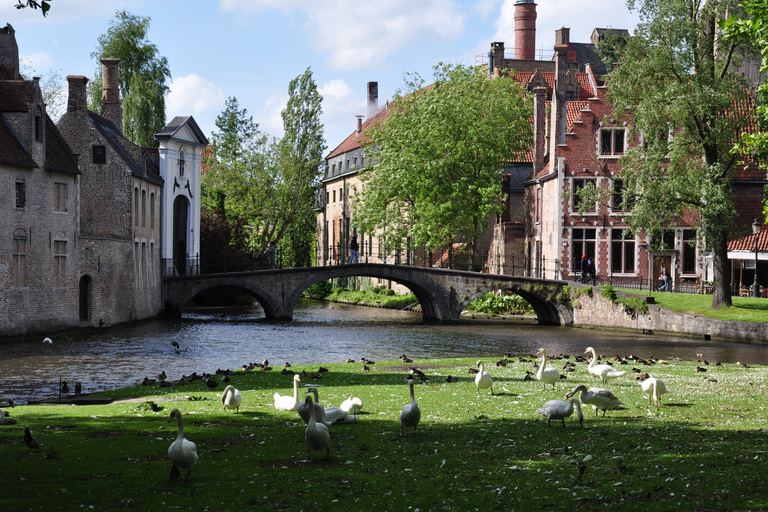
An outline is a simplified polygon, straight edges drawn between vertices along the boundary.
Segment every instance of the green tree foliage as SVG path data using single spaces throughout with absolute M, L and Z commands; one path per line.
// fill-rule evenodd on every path
M 50 4 L 52 0 L 43 0 L 39 1 L 35 0 L 18 0 L 15 6 L 18 9 L 22 9 L 28 7 L 37 10 L 39 8 L 44 17 L 47 16 L 49 10 L 51 6 Z
M 655 246 L 661 242 L 661 233 L 683 215 L 698 217 L 701 229 L 712 249 L 714 272 L 713 308 L 731 304 L 729 269 L 727 255 L 727 238 L 735 216 L 735 206 L 731 180 L 737 167 L 738 158 L 731 150 L 748 123 L 750 99 L 743 82 L 731 69 L 741 50 L 738 44 L 719 45 L 717 22 L 726 13 L 735 11 L 737 0 L 628 0 L 629 9 L 638 9 L 641 21 L 633 37 L 609 49 L 621 62 L 608 77 L 609 92 L 617 113 L 633 126 L 636 144 L 632 144 L 622 159 L 623 169 L 619 176 L 625 187 L 624 198 L 633 198 L 632 214 L 625 218 L 635 231 L 645 231 Z
M 117 11 L 111 22 L 106 34 L 99 35 L 97 48 L 90 56 L 99 63 L 94 78 L 89 84 L 90 98 L 90 109 L 100 113 L 102 81 L 100 58 L 119 58 L 119 81 L 123 110 L 123 133 L 130 140 L 139 145 L 152 146 L 157 144 L 153 136 L 165 127 L 165 96 L 169 89 L 166 83 L 171 77 L 167 59 L 159 55 L 158 48 L 147 39 L 151 18 L 133 15 L 124 10 Z
M 466 66 L 439 64 L 434 69 L 434 84 L 425 88 L 423 79 L 416 74 L 406 76 L 405 91 L 399 91 L 389 107 L 386 119 L 365 132 L 372 140 L 366 149 L 369 159 L 375 159 L 375 164 L 361 174 L 364 186 L 356 203 L 355 223 L 363 233 L 384 232 L 393 245 L 409 238 L 413 244 L 433 249 L 460 240 L 470 241 L 475 254 L 479 237 L 487 227 L 488 217 L 501 211 L 503 204 L 500 169 L 530 147 L 532 140 L 530 123 L 532 108 L 520 85 L 513 79 L 489 79 L 486 73 Z

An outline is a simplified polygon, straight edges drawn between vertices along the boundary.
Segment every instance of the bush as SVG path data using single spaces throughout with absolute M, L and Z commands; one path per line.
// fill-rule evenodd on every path
M 395 295 L 395 291 L 391 289 L 386 288 L 382 288 L 376 292 L 380 295 L 387 296 L 391 296 Z
M 494 293 L 487 293 L 475 299 L 467 305 L 466 309 L 484 314 L 498 315 L 507 314 L 528 314 L 533 313 L 533 309 L 528 302 L 518 295 L 512 294 L 499 296 Z
M 309 287 L 303 292 L 303 296 L 308 297 L 321 299 L 327 297 L 331 293 L 332 289 L 332 285 L 331 281 L 321 281 L 314 284 Z

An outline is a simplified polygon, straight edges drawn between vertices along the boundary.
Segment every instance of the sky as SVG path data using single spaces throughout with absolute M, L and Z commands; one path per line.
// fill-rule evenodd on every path
M 192 115 L 209 140 L 228 97 L 235 97 L 264 132 L 282 137 L 281 111 L 287 102 L 289 82 L 310 68 L 323 100 L 323 121 L 328 154 L 356 129 L 356 115 L 366 115 L 367 81 L 378 81 L 380 106 L 402 88 L 404 73 L 417 73 L 430 84 L 433 66 L 441 62 L 474 65 L 478 55 L 486 55 L 492 42 L 505 42 L 506 47 L 514 47 L 514 0 L 256 0 L 53 0 L 47 18 L 34 9 L 15 9 L 16 0 L 0 0 L 0 26 L 10 23 L 15 29 L 21 61 L 26 70 L 42 77 L 76 75 L 92 78 L 100 65 L 89 55 L 96 49 L 98 37 L 106 32 L 116 12 L 122 10 L 151 19 L 148 38 L 168 61 L 172 77 L 166 106 L 167 118 Z M 571 42 L 589 42 L 593 28 L 624 28 L 633 32 L 638 20 L 637 14 L 629 11 L 624 0 L 537 0 L 536 49 L 553 49 L 555 29 L 570 27 Z

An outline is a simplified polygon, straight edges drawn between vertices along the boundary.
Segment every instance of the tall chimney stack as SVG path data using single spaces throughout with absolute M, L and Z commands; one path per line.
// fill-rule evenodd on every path
M 15 37 L 15 31 L 11 25 L 7 24 L 4 28 L 0 28 L 0 65 L 4 66 L 10 71 L 12 80 L 21 80 L 20 71 L 18 46 Z
M 515 24 L 515 59 L 520 60 L 535 60 L 535 44 L 536 22 L 537 17 L 535 0 L 516 0 L 514 16 Z
M 101 58 L 102 66 L 102 107 L 101 116 L 111 121 L 122 131 L 122 109 L 121 105 L 119 83 L 118 64 L 120 59 L 116 58 Z
M 378 110 L 378 82 L 367 82 L 367 118 L 370 119 L 375 115 Z
M 86 112 L 87 108 L 87 96 L 86 85 L 89 79 L 83 76 L 69 75 L 67 76 L 68 86 L 68 100 L 67 113 L 74 113 L 78 111 Z

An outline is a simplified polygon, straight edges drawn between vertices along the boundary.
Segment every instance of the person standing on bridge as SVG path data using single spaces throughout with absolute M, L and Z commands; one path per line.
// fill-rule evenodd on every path
M 350 247 L 350 253 L 351 255 L 350 260 L 350 264 L 359 263 L 359 256 L 358 249 L 359 251 L 359 246 L 356 233 L 351 236 Z

